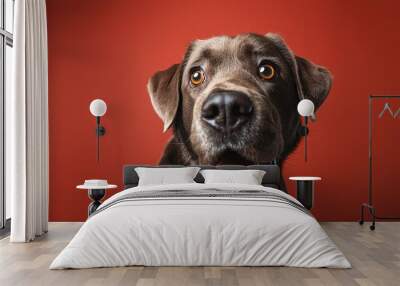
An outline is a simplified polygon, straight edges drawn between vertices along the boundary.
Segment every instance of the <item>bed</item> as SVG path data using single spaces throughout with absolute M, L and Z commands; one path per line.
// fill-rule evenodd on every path
M 195 177 L 195 183 L 175 184 L 163 184 L 147 186 L 138 186 L 139 178 L 136 169 L 139 165 L 126 165 L 124 169 L 123 177 L 125 189 L 104 201 L 95 213 L 91 215 L 71 241 L 50 265 L 50 269 L 109 267 L 137 265 L 152 266 L 276 266 L 350 268 L 350 264 L 343 254 L 330 239 L 309 211 L 290 195 L 280 189 L 282 185 L 279 167 L 275 165 L 235 166 L 199 166 L 203 169 L 256 169 L 266 171 L 260 185 L 205 183 L 200 173 Z

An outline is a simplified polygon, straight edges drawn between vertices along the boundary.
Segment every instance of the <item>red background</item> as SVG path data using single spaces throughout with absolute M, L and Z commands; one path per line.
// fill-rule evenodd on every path
M 200 1 L 62 0 L 47 0 L 48 22 L 49 68 L 50 141 L 50 221 L 80 221 L 85 219 L 89 200 L 85 191 L 77 191 L 74 187 L 86 178 L 103 178 L 122 186 L 122 165 L 128 163 L 157 163 L 169 134 L 162 134 L 162 124 L 153 110 L 146 89 L 147 80 L 156 71 L 180 61 L 187 45 L 193 39 L 210 37 L 216 35 L 248 32 L 265 33 L 270 31 L 280 33 L 296 53 L 329 68 L 334 76 L 333 88 L 327 100 L 318 113 L 318 122 L 311 126 L 309 163 L 303 161 L 303 145 L 289 158 L 284 170 L 285 177 L 293 175 L 319 175 L 324 179 L 317 184 L 315 214 L 319 220 L 354 220 L 358 218 L 360 204 L 367 199 L 368 151 L 368 95 L 372 93 L 383 94 L 400 94 L 400 36 L 399 1 L 360 0 L 356 1 L 319 0 L 307 1 L 220 1 L 204 0 Z M 400 193 L 396 188 L 397 182 L 393 178 L 399 175 L 397 147 L 398 131 L 392 121 L 378 135 L 387 154 L 379 162 L 380 170 L 391 170 L 391 174 L 377 182 L 382 188 L 375 194 L 379 215 L 400 215 L 398 205 Z M 102 121 L 108 132 L 101 140 L 101 162 L 97 164 L 95 154 L 95 120 L 88 110 L 90 100 L 100 97 L 107 102 L 108 110 Z M 287 182 L 290 192 L 294 192 L 294 182 Z

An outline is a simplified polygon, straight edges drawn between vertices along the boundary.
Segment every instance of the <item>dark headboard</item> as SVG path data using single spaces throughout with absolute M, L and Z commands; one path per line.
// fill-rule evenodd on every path
M 219 165 L 217 166 L 197 166 L 203 169 L 218 169 L 235 170 L 239 170 L 254 169 L 267 171 L 262 180 L 262 185 L 275 188 L 286 191 L 281 179 L 280 169 L 278 165 L 252 165 L 248 166 L 238 165 Z M 123 170 L 123 183 L 125 189 L 137 186 L 138 184 L 139 178 L 135 170 L 136 167 L 148 167 L 157 168 L 186 167 L 182 165 L 160 165 L 156 166 L 152 165 L 124 165 Z M 195 180 L 196 182 L 200 183 L 204 183 L 204 179 L 199 172 Z

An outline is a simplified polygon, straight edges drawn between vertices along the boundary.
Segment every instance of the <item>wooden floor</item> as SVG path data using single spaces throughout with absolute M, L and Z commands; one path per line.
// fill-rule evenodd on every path
M 0 241 L 0 286 L 35 285 L 53 285 L 57 286 L 66 285 L 70 286 L 81 285 L 132 285 L 143 286 L 164 285 L 168 286 L 191 285 L 224 285 L 228 286 L 243 285 L 247 286 L 276 285 L 382 285 L 386 286 L 395 285 L 400 285 L 400 222 L 394 222 L 378 223 L 376 231 L 371 233 L 367 225 L 361 226 L 354 222 L 344 223 L 322 223 L 324 228 L 352 263 L 353 268 L 348 270 L 330 269 L 311 269 L 280 267 L 133 267 L 78 270 L 48 270 L 48 266 L 81 226 L 81 223 L 51 223 L 49 233 L 43 237 L 31 243 L 25 244 L 10 244 L 7 237 Z

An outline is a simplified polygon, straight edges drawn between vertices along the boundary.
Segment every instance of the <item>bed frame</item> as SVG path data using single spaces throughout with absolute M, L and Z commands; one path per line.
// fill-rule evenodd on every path
M 267 171 L 263 178 L 262 183 L 263 186 L 276 188 L 282 190 L 286 192 L 285 183 L 282 181 L 280 169 L 278 165 L 251 165 L 247 166 L 241 165 L 220 165 L 216 166 L 197 166 L 203 169 L 211 169 L 234 170 L 246 170 L 251 169 L 262 170 Z M 139 177 L 135 170 L 136 167 L 168 168 L 186 167 L 182 165 L 156 165 L 158 166 L 150 165 L 124 165 L 123 170 L 123 179 L 124 189 L 138 186 Z M 199 183 L 204 183 L 204 179 L 200 173 L 196 176 L 195 181 Z

